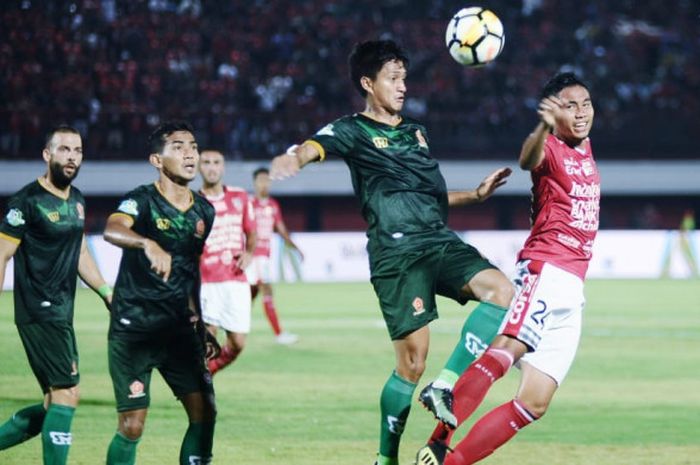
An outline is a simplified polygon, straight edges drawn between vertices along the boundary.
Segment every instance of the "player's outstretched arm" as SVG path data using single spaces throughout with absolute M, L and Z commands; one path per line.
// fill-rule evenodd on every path
M 468 191 L 452 191 L 448 193 L 448 202 L 450 206 L 459 206 L 473 203 L 482 202 L 489 198 L 498 188 L 506 184 L 508 178 L 512 172 L 511 168 L 504 167 L 493 172 L 483 179 L 476 189 Z
M 1 294 L 4 281 L 6 266 L 9 261 L 14 255 L 19 246 L 19 242 L 12 242 L 3 238 L 0 238 L 0 292 Z
M 109 310 L 112 299 L 112 289 L 105 281 L 92 255 L 89 250 L 85 236 L 83 236 L 78 265 L 78 273 L 80 277 L 93 291 L 97 292 L 104 301 Z
M 537 112 L 541 120 L 530 135 L 524 141 L 519 157 L 519 165 L 524 170 L 532 170 L 539 166 L 544 158 L 544 144 L 547 136 L 555 125 L 557 118 L 563 110 L 563 102 L 558 98 L 554 96 L 544 98 L 540 101 Z
M 151 265 L 151 269 L 159 275 L 163 277 L 163 281 L 167 281 L 171 271 L 171 258 L 170 254 L 166 252 L 154 241 L 140 235 L 131 229 L 135 221 L 130 216 L 119 213 L 114 213 L 108 219 L 104 234 L 104 239 L 108 242 L 120 248 L 139 248 L 143 250 Z
M 311 162 L 319 159 L 321 155 L 317 148 L 313 145 L 309 143 L 305 143 L 300 146 L 292 146 L 283 154 L 274 157 L 271 163 L 270 176 L 271 180 L 280 180 L 294 176 L 306 165 Z

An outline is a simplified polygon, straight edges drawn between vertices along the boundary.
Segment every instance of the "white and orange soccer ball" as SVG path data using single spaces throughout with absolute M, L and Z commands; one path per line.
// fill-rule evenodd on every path
M 495 59 L 501 52 L 504 46 L 505 40 L 504 28 L 499 18 L 490 10 L 479 7 L 468 7 L 460 10 L 453 16 L 447 27 L 445 39 L 447 47 L 452 57 L 460 64 L 472 67 L 481 66 Z

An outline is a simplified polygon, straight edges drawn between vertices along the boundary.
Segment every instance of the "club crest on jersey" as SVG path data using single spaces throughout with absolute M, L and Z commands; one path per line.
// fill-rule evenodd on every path
M 77 215 L 79 219 L 84 220 L 85 218 L 85 214 L 83 205 L 81 203 L 77 203 L 76 205 L 76 209 Z
M 164 218 L 157 218 L 156 221 L 156 228 L 161 231 L 164 231 L 170 229 L 171 223 L 172 222 L 168 219 Z
M 417 316 L 425 312 L 424 301 L 419 297 L 415 297 L 412 303 L 412 305 L 415 311 L 413 312 L 413 316 Z
M 375 147 L 379 149 L 387 148 L 389 145 L 388 139 L 385 137 L 374 137 L 373 136 L 372 141 Z
M 138 204 L 135 200 L 131 199 L 126 199 L 121 202 L 117 209 L 119 211 L 126 214 L 133 216 L 138 216 Z
M 428 148 L 428 146 L 427 142 L 421 132 L 420 129 L 417 129 L 415 134 L 416 138 L 418 141 L 418 145 L 423 148 Z
M 205 231 L 205 225 L 203 220 L 199 219 L 196 224 L 195 231 L 195 236 L 199 238 L 203 238 Z
M 59 221 L 60 219 L 60 213 L 57 211 L 52 211 L 46 213 L 47 218 L 53 223 L 55 223 Z
M 129 385 L 129 389 L 130 393 L 128 396 L 128 398 L 132 399 L 144 397 L 146 395 L 144 391 L 144 384 L 136 379 Z
M 25 224 L 25 220 L 24 220 L 22 211 L 16 208 L 11 208 L 5 217 L 9 225 L 15 227 L 20 226 Z

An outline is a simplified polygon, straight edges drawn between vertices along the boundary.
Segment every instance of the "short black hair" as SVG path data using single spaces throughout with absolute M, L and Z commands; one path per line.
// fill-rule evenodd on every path
M 46 133 L 45 142 L 45 148 L 48 148 L 53 138 L 56 133 L 66 133 L 75 134 L 80 136 L 79 131 L 73 127 L 66 124 L 60 124 L 53 127 Z
M 261 174 L 268 174 L 269 176 L 269 169 L 265 167 L 258 167 L 253 173 L 253 180 L 254 180 Z
M 194 130 L 191 124 L 185 121 L 179 120 L 165 121 L 155 129 L 150 135 L 148 139 L 149 154 L 158 153 L 162 153 L 165 143 L 165 139 L 174 132 L 183 131 L 187 131 L 194 135 Z
M 561 72 L 554 76 L 543 86 L 540 97 L 542 99 L 559 94 L 559 92 L 565 88 L 575 86 L 579 86 L 583 87 L 590 92 L 589 88 L 577 75 L 572 72 Z
M 407 69 L 409 65 L 409 59 L 407 54 L 402 47 L 392 40 L 371 40 L 355 44 L 348 58 L 351 82 L 362 97 L 366 97 L 367 93 L 362 87 L 361 82 L 361 78 L 365 76 L 374 80 L 385 63 L 396 60 L 402 62 Z

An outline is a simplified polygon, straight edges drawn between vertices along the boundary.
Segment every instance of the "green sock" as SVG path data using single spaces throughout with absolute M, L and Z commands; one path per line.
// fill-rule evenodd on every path
M 204 465 L 210 465 L 212 458 L 212 454 L 214 430 L 214 422 L 202 423 L 197 423 L 191 422 L 189 426 L 182 443 L 180 454 L 180 465 L 189 465 L 193 463 Z
M 508 309 L 488 302 L 481 302 L 470 315 L 463 325 L 460 339 L 436 380 L 452 388 L 459 377 L 474 360 L 483 353 L 494 338 Z
M 71 423 L 75 412 L 75 408 L 69 406 L 57 404 L 51 404 L 46 413 L 42 428 L 43 461 L 44 465 L 65 465 L 72 440 L 72 436 L 70 432 Z
M 22 409 L 17 412 L 6 422 L 0 426 L 0 450 L 6 449 L 29 439 L 40 433 L 46 412 L 42 404 L 36 404 Z
M 108 448 L 106 463 L 108 465 L 134 465 L 136 457 L 136 449 L 140 439 L 133 440 L 128 438 L 117 432 L 114 436 Z
M 384 386 L 380 400 L 381 419 L 380 434 L 380 442 L 378 464 L 383 465 L 397 465 L 399 444 L 410 410 L 413 394 L 417 385 L 403 379 L 393 372 Z

